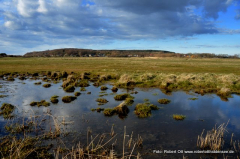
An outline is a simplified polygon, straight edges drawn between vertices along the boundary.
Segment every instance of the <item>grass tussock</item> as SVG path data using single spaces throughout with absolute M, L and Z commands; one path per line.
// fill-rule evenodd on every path
M 104 112 L 103 112 L 105 116 L 113 116 L 115 114 L 115 110 L 110 108 L 104 109 Z
M 36 82 L 33 84 L 37 85 L 41 85 L 43 83 L 39 82 Z
M 15 108 L 16 107 L 8 103 L 3 103 L 0 109 L 1 111 L 0 110 L 0 115 L 3 115 L 3 118 L 6 119 L 11 119 L 13 116 L 13 114 L 12 114 Z
M 98 102 L 101 103 L 107 103 L 108 101 L 104 98 L 99 98 L 95 100 Z
M 51 97 L 50 100 L 51 102 L 56 104 L 57 103 L 60 101 L 57 99 L 59 96 L 55 95 Z
M 86 88 L 85 87 L 81 87 L 80 90 L 81 91 L 86 91 Z
M 164 98 L 163 99 L 159 99 L 158 102 L 161 104 L 168 104 L 172 101 L 171 100 Z
M 108 89 L 109 88 L 105 86 L 101 86 L 100 90 L 101 89 L 103 91 Z
M 186 116 L 178 114 L 173 114 L 173 119 L 178 120 L 183 120 L 187 117 Z
M 7 79 L 7 81 L 14 81 L 15 79 L 11 76 L 10 75 Z
M 100 113 L 102 111 L 104 111 L 104 108 L 98 108 L 94 109 L 91 109 L 91 111 L 96 111 Z
M 189 100 L 197 100 L 199 98 L 192 97 L 194 98 L 189 98 Z
M 74 95 L 76 96 L 80 96 L 82 94 L 79 92 L 75 92 Z
M 43 106 L 47 107 L 50 106 L 50 103 L 44 100 L 43 100 L 39 102 L 34 101 L 30 103 L 30 106 L 39 106 L 37 107 Z
M 202 149 L 215 150 L 221 150 L 224 144 L 224 133 L 226 132 L 226 128 L 228 124 L 222 123 L 217 129 L 216 127 L 209 131 L 208 130 L 205 136 L 204 135 L 204 129 L 202 133 L 202 134 L 198 136 L 197 145 L 199 147 Z
M 63 89 L 65 90 L 63 91 L 70 92 L 74 92 L 75 88 L 73 85 L 69 85 Z
M 115 95 L 114 99 L 117 100 L 125 100 L 127 98 L 132 98 L 133 100 L 134 97 L 127 93 L 123 93 L 125 94 L 121 94 Z
M 156 106 L 152 104 L 144 103 L 140 103 L 136 105 L 134 113 L 140 118 L 144 118 L 152 116 L 151 115 L 151 110 L 156 110 L 160 109 Z
M 112 89 L 112 92 L 117 92 L 118 90 L 118 88 L 116 87 L 112 87 L 111 91 Z
M 51 84 L 43 84 L 43 87 L 47 88 L 51 87 Z
M 77 98 L 74 96 L 64 96 L 63 98 L 62 96 L 62 101 L 65 103 L 69 103 L 75 100 Z

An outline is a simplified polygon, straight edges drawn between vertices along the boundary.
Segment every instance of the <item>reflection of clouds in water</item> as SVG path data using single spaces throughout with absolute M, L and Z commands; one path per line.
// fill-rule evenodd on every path
M 153 139 L 162 139 L 166 143 L 171 142 L 174 140 L 178 140 L 176 133 L 184 134 L 186 130 L 189 131 L 189 138 L 195 138 L 197 132 L 201 133 L 202 129 L 210 130 L 213 126 L 225 123 L 230 119 L 229 127 L 231 125 L 231 131 L 235 132 L 240 130 L 239 116 L 240 112 L 240 97 L 235 95 L 226 102 L 221 101 L 221 99 L 215 95 L 210 95 L 201 96 L 193 93 L 192 95 L 180 91 L 178 92 L 172 92 L 171 97 L 163 93 L 158 89 L 151 88 L 146 91 L 141 91 L 141 89 L 136 88 L 134 89 L 140 93 L 132 95 L 135 97 L 133 106 L 129 106 L 130 112 L 125 120 L 121 120 L 116 116 L 106 118 L 103 113 L 91 112 L 90 108 L 113 108 L 123 101 L 114 101 L 114 95 L 109 95 L 112 91 L 109 89 L 105 91 L 108 95 L 101 98 L 106 98 L 109 102 L 102 106 L 98 106 L 98 104 L 95 100 L 99 97 L 100 87 L 93 87 L 95 86 L 86 87 L 87 91 L 83 92 L 76 100 L 70 103 L 66 104 L 61 101 L 61 98 L 66 95 L 72 95 L 75 93 L 67 93 L 60 89 L 59 88 L 61 84 L 52 84 L 52 87 L 46 88 L 34 85 L 36 81 L 26 80 L 26 84 L 16 83 L 11 85 L 17 85 L 17 89 L 11 94 L 13 95 L 2 99 L 5 101 L 17 105 L 23 112 L 27 112 L 30 116 L 33 110 L 36 115 L 43 115 L 49 108 L 53 116 L 57 117 L 60 122 L 64 116 L 66 121 L 74 121 L 73 124 L 68 125 L 68 130 L 75 130 L 78 132 L 85 132 L 87 127 L 92 127 L 96 131 L 100 131 L 100 133 L 106 130 L 106 126 L 110 131 L 111 124 L 115 124 L 117 130 L 122 132 L 123 127 L 127 126 L 128 130 L 143 134 L 147 137 L 146 132 L 146 127 L 148 128 L 148 132 L 158 136 L 153 136 Z M 157 111 L 152 111 L 152 117 L 144 119 L 138 119 L 134 113 L 135 104 L 142 103 L 146 97 L 151 103 L 165 108 Z M 29 104 L 33 101 L 37 101 L 44 100 L 49 101 L 51 96 L 58 95 L 59 103 L 57 104 L 51 104 L 50 107 L 31 107 Z M 172 119 L 172 114 L 182 114 L 188 117 L 182 122 L 177 122 Z M 171 100 L 171 103 L 164 105 L 160 105 L 157 101 L 162 98 L 166 98 Z M 117 94 L 128 92 L 120 88 Z M 50 122 L 46 122 L 46 126 L 53 125 L 52 121 Z M 194 101 L 188 98 L 197 97 L 198 99 Z M 80 91 L 80 87 L 76 87 L 75 91 Z M 199 119 L 204 119 L 204 122 L 200 122 Z M 88 95 L 87 92 L 91 92 L 91 95 Z M 180 138 L 184 138 L 184 135 L 179 137 Z M 153 95 L 153 93 L 157 93 L 157 95 Z M 110 88 L 113 86 L 106 86 Z M 168 138 L 169 135 L 172 139 Z M 0 121 L 2 121 L 1 116 Z

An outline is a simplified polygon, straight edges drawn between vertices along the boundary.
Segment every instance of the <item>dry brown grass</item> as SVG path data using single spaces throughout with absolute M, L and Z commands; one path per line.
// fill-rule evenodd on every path
M 227 124 L 223 123 L 217 129 L 216 127 L 211 130 L 212 131 L 207 131 L 205 138 L 203 135 L 204 133 L 204 129 L 200 136 L 198 136 L 197 145 L 199 147 L 202 149 L 219 150 L 223 147 L 224 143 L 224 139 L 223 139 L 225 131 L 226 131 L 226 126 L 227 128 L 228 122 Z

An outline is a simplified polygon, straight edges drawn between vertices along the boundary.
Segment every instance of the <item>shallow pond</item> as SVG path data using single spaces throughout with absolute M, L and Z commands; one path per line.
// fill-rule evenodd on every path
M 50 110 L 52 115 L 58 118 L 59 122 L 63 120 L 70 123 L 65 126 L 64 131 L 75 132 L 62 140 L 67 145 L 75 144 L 81 140 L 86 141 L 87 129 L 91 129 L 93 135 L 105 133 L 109 133 L 113 124 L 114 131 L 119 135 L 115 138 L 119 141 L 115 148 L 117 153 L 121 153 L 124 128 L 125 125 L 129 136 L 133 131 L 133 135 L 136 139 L 140 135 L 143 139 L 143 147 L 136 149 L 142 154 L 143 158 L 176 157 L 182 158 L 182 153 L 175 154 L 153 153 L 153 150 L 200 150 L 197 146 L 197 139 L 204 129 L 207 131 L 220 124 L 229 122 L 227 126 L 227 131 L 224 136 L 225 142 L 224 150 L 228 150 L 232 134 L 234 132 L 234 140 L 240 140 L 240 96 L 234 95 L 226 101 L 221 100 L 218 96 L 211 94 L 202 96 L 198 94 L 179 91 L 166 95 L 160 89 L 152 88 L 147 89 L 137 88 L 133 89 L 139 93 L 135 94 L 130 94 L 134 97 L 134 103 L 129 107 L 130 111 L 126 118 L 121 118 L 116 115 L 109 117 L 104 116 L 103 112 L 100 113 L 91 111 L 92 108 L 114 108 L 123 101 L 115 101 L 114 96 L 121 93 L 132 92 L 132 90 L 120 89 L 115 94 L 109 89 L 103 92 L 100 89 L 100 87 L 96 87 L 91 84 L 85 91 L 80 91 L 80 87 L 76 87 L 75 91 L 81 92 L 81 95 L 75 100 L 70 103 L 62 103 L 61 98 L 66 95 L 70 95 L 74 96 L 74 93 L 66 93 L 61 86 L 62 83 L 52 84 L 51 88 L 45 88 L 40 85 L 34 85 L 34 83 L 42 80 L 32 80 L 28 79 L 23 81 L 17 79 L 13 82 L 0 80 L 0 95 L 8 95 L 0 99 L 0 106 L 3 103 L 9 103 L 18 107 L 16 113 L 20 116 L 23 114 L 30 114 L 33 112 L 38 115 Z M 139 118 L 135 115 L 134 110 L 136 104 L 147 102 L 146 98 L 152 104 L 156 105 L 161 109 L 152 111 L 151 117 L 145 118 Z M 52 104 L 48 107 L 33 107 L 29 105 L 33 101 L 38 101 L 45 100 L 50 102 L 50 98 L 54 95 L 59 95 L 59 104 Z M 5 135 L 4 126 L 8 120 L 4 120 L 0 115 L 0 132 L 1 136 Z M 102 98 L 106 99 L 110 102 L 99 106 L 96 100 L 100 94 L 105 94 Z M 173 119 L 172 114 L 181 114 L 187 117 L 182 121 L 177 121 Z M 157 100 L 162 98 L 166 98 L 172 101 L 168 104 L 159 104 Z M 185 154 L 185 156 L 198 156 L 196 157 L 205 156 L 202 154 Z M 108 88 L 112 88 L 112 85 L 106 84 Z M 199 98 L 196 100 L 191 100 L 188 98 Z M 236 154 L 225 154 L 226 155 L 236 156 Z M 221 157 L 224 154 L 217 154 Z M 91 91 L 91 95 L 86 93 Z M 51 123 L 46 123 L 47 126 Z

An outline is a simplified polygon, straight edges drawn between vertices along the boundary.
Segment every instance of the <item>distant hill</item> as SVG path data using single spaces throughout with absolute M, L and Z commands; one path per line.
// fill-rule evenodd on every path
M 177 54 L 173 52 L 160 50 L 102 50 L 82 49 L 70 48 L 66 48 L 64 49 L 59 49 L 42 51 L 38 51 L 30 52 L 25 54 L 24 57 L 106 57 L 104 56 L 113 57 L 146 57 L 153 56 L 151 57 L 170 56 L 176 56 Z

